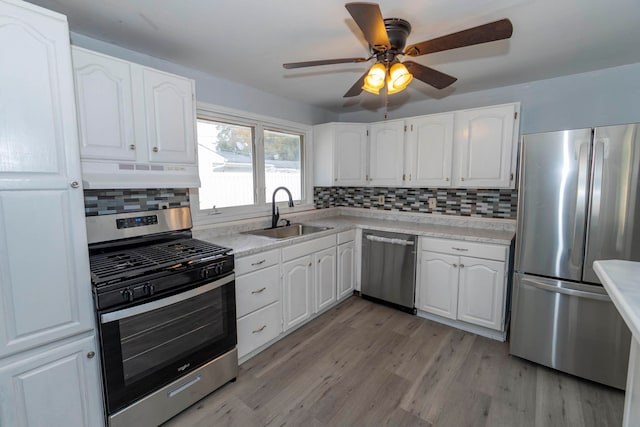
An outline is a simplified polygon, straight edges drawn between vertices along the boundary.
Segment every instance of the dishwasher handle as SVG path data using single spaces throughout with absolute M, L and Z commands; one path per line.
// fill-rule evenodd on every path
M 406 246 L 412 246 L 415 244 L 414 241 L 410 240 L 406 240 L 393 238 L 389 238 L 373 235 L 366 235 L 366 239 L 376 242 L 393 244 L 397 245 Z

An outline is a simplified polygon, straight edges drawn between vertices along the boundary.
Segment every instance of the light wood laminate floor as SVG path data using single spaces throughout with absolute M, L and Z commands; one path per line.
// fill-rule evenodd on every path
M 477 336 L 355 297 L 351 298 L 296 331 L 240 366 L 238 382 L 228 384 L 166 423 L 165 427 L 190 426 L 457 426 L 564 426 L 597 427 L 622 425 L 623 392 L 539 366 L 508 354 L 508 344 Z

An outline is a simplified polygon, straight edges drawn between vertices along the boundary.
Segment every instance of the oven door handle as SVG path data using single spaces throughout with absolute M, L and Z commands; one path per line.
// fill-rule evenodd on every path
M 151 302 L 128 308 L 100 315 L 100 322 L 103 324 L 128 318 L 184 301 L 223 286 L 235 280 L 235 274 L 231 274 L 223 278 L 206 284 L 193 289 Z

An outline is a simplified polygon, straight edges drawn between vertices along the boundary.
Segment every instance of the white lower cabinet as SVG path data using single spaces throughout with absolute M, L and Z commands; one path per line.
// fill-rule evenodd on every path
M 315 271 L 314 279 L 315 299 L 315 308 L 314 312 L 319 312 L 332 305 L 337 301 L 336 276 L 336 247 L 332 246 L 313 255 Z
M 313 267 L 312 256 L 307 256 L 283 263 L 282 270 L 283 274 L 284 308 L 284 324 L 283 326 L 285 331 L 305 321 L 311 317 L 312 311 L 311 299 L 312 293 Z
M 505 332 L 505 318 L 509 246 L 442 239 L 423 238 L 420 264 L 418 310 L 447 319 L 464 322 L 501 332 Z
M 279 300 L 269 305 L 238 319 L 237 325 L 238 351 L 238 357 L 242 357 L 254 350 L 274 339 L 282 332 L 282 310 Z
M 337 250 L 337 295 L 338 301 L 352 295 L 355 285 L 355 243 L 352 239 L 352 241 L 338 245 Z
M 104 425 L 100 400 L 96 398 L 101 392 L 96 342 L 93 335 L 41 351 L 23 354 L 20 358 L 10 358 L 0 361 L 0 423 L 4 426 L 28 426 L 32 427 L 67 426 L 97 426 Z
M 273 250 L 258 254 L 240 258 L 236 262 L 236 305 L 238 352 L 240 358 L 277 337 L 282 331 L 282 319 L 281 296 L 282 290 L 280 276 L 280 250 Z

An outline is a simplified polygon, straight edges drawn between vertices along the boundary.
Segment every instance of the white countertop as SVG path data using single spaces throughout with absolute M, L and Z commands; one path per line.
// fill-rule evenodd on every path
M 262 236 L 241 233 L 223 234 L 211 234 L 204 230 L 197 232 L 194 237 L 220 245 L 232 248 L 237 257 L 241 257 L 268 250 L 283 247 L 339 232 L 357 228 L 404 233 L 422 236 L 453 239 L 505 245 L 510 245 L 515 233 L 513 231 L 487 228 L 467 227 L 459 226 L 459 221 L 454 225 L 426 223 L 386 219 L 369 218 L 360 216 L 339 215 L 303 220 L 304 224 L 331 227 L 329 230 L 294 238 L 278 240 Z
M 594 261 L 594 270 L 602 282 L 604 287 L 627 325 L 631 331 L 636 340 L 640 340 L 640 262 L 636 262 L 619 260 Z

